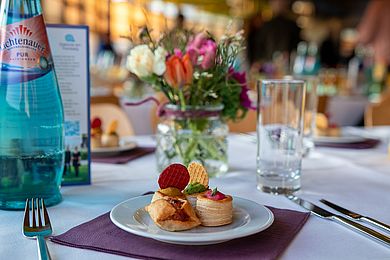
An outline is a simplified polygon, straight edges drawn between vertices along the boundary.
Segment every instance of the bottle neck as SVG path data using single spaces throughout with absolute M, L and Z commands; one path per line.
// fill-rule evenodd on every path
M 38 15 L 42 14 L 42 10 L 40 0 L 1 0 L 0 13 L 0 25 L 4 26 L 5 25 L 14 23 L 18 22 L 22 20 L 28 19 Z

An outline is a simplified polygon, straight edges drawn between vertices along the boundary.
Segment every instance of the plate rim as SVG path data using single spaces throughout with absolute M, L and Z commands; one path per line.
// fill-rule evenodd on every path
M 105 153 L 103 154 L 110 153 L 117 153 L 126 151 L 134 149 L 138 146 L 136 142 L 130 141 L 132 142 L 126 142 L 126 144 L 121 146 L 122 145 L 115 147 L 100 147 L 93 149 L 91 147 L 91 154 L 98 154 Z
M 354 136 L 315 136 L 313 139 L 314 143 L 347 143 L 345 144 L 360 142 L 367 140 L 367 138 L 362 136 L 357 135 L 353 135 Z
M 265 210 L 268 218 L 267 222 L 260 226 L 255 225 L 252 229 L 245 230 L 241 230 L 241 232 L 237 232 L 237 230 L 230 235 L 226 237 L 226 232 L 231 232 L 231 230 L 222 231 L 222 234 L 212 234 L 208 233 L 202 234 L 195 234 L 200 239 L 197 239 L 192 236 L 188 236 L 189 233 L 172 232 L 168 235 L 164 234 L 155 234 L 140 230 L 134 229 L 129 228 L 131 227 L 126 226 L 119 222 L 113 217 L 113 213 L 116 209 L 132 200 L 152 198 L 152 195 L 144 195 L 131 198 L 120 203 L 113 207 L 110 213 L 110 219 L 113 224 L 125 231 L 142 237 L 151 238 L 159 241 L 166 242 L 177 242 L 192 243 L 221 241 L 226 241 L 238 238 L 245 237 L 255 234 L 267 229 L 273 224 L 274 220 L 274 215 L 270 209 L 254 201 L 239 197 L 233 195 L 233 200 L 239 201 L 240 200 L 250 203 L 255 204 Z M 240 229 L 249 223 L 246 224 L 237 228 Z M 133 210 L 135 213 L 139 208 Z M 250 218 L 252 216 L 249 214 Z

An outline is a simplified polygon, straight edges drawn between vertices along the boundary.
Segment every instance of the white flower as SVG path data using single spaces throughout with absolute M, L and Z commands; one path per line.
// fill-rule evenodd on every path
M 212 92 L 208 95 L 211 97 L 216 99 L 217 97 L 218 99 L 218 95 L 214 92 Z
M 200 75 L 201 74 L 197 71 L 196 70 L 193 74 L 193 75 L 195 79 L 199 79 Z
M 154 58 L 153 71 L 156 75 L 160 76 L 164 73 L 166 69 L 166 65 L 165 63 L 167 52 L 164 48 L 160 47 L 158 47 L 154 52 Z
M 154 67 L 154 55 L 153 53 L 147 45 L 140 45 L 135 47 L 130 51 L 130 55 L 128 56 L 127 65 L 130 71 L 136 75 L 140 78 L 142 78 L 147 77 L 152 75 Z
M 200 76 L 208 78 L 212 78 L 213 76 L 213 74 L 206 72 L 202 72 L 200 75 Z

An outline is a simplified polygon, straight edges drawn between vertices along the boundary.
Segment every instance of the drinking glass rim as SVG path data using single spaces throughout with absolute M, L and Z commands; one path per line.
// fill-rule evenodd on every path
M 262 84 L 303 84 L 304 86 L 305 82 L 304 80 L 296 79 L 269 79 L 263 80 L 259 79 L 258 82 L 260 82 Z

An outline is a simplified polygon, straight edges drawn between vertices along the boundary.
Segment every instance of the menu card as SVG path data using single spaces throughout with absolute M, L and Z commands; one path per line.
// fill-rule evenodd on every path
M 89 64 L 89 30 L 87 26 L 53 25 L 47 25 L 47 31 L 54 62 L 63 104 L 65 121 L 64 123 L 65 135 L 65 162 L 62 183 L 63 185 L 90 184 L 90 155 L 89 138 L 90 134 L 89 119 L 89 91 L 90 87 Z

